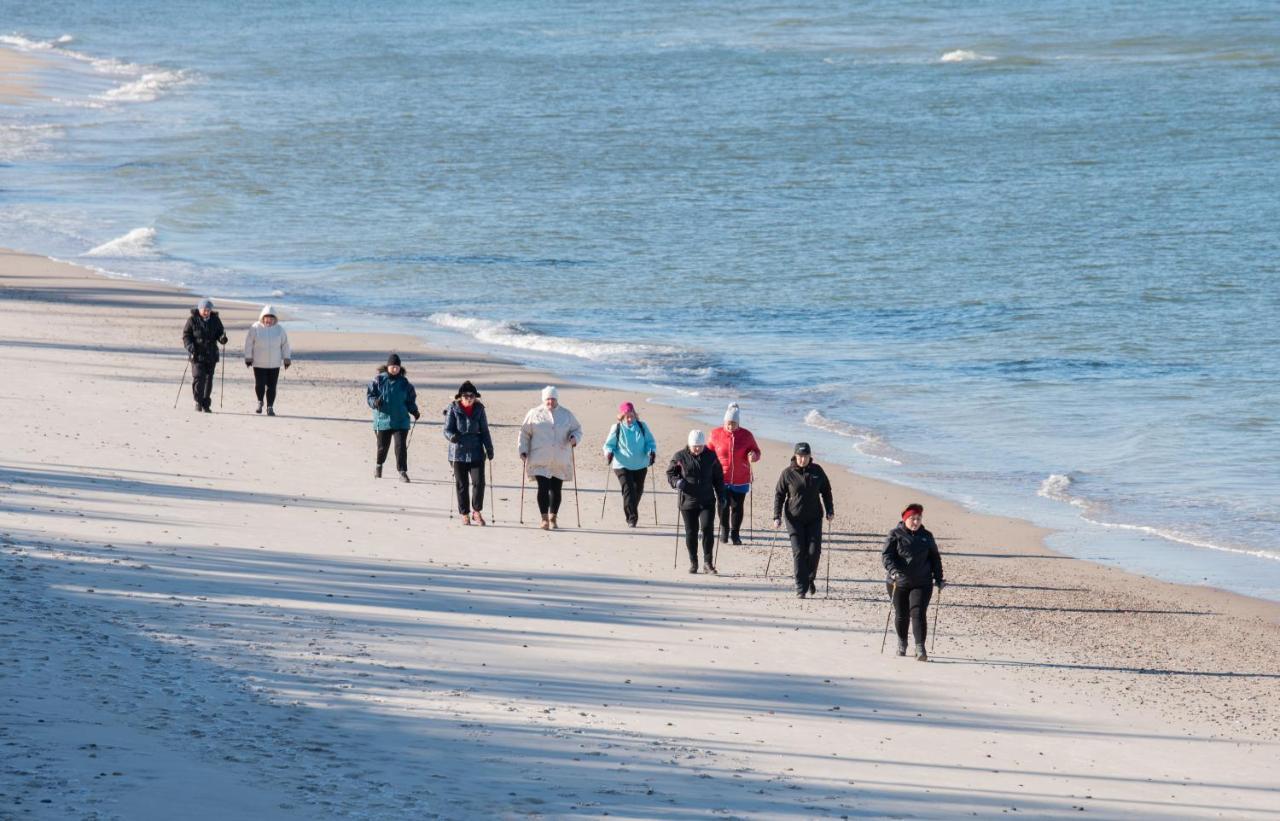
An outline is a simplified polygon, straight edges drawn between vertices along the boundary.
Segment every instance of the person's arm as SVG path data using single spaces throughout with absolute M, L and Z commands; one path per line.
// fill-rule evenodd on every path
M 825 509 L 827 518 L 830 519 L 834 517 L 834 511 L 832 487 L 830 482 L 824 471 L 819 468 L 821 472 L 820 492 Z
M 935 583 L 940 589 L 945 586 L 945 582 L 942 563 L 935 539 L 930 534 L 930 539 L 929 556 L 933 572 L 933 579 Z
M 712 475 L 713 487 L 717 501 L 718 507 L 727 507 L 729 503 L 728 496 L 724 480 L 723 470 L 721 465 L 719 459 L 713 459 L 713 468 Z
M 370 382 L 367 387 L 367 403 L 370 408 L 375 410 L 379 410 L 381 406 L 381 388 L 378 377 L 375 376 Z
M 897 582 L 899 578 L 905 576 L 905 569 L 902 565 L 901 557 L 898 554 L 896 548 L 896 541 L 894 533 L 891 531 L 886 541 L 885 546 L 882 551 L 882 561 L 885 568 L 893 581 Z
M 762 453 L 757 444 L 753 434 L 748 431 L 747 434 L 747 446 L 748 444 L 747 453 L 748 459 L 753 462 L 759 461 L 762 455 Z
M 649 464 L 652 465 L 656 460 L 657 445 L 656 440 L 652 433 L 651 429 L 646 425 L 643 426 L 645 434 L 645 446 L 646 450 L 649 455 Z
M 783 508 L 788 494 L 788 488 L 785 480 L 786 476 L 785 468 L 780 475 L 775 488 L 773 511 L 773 518 L 776 524 L 781 522 Z
M 518 454 L 523 459 L 529 455 L 531 447 L 533 424 L 531 420 L 532 412 L 527 413 L 522 422 L 518 439 Z
M 603 454 L 607 456 L 611 461 L 614 456 L 614 449 L 613 445 L 620 433 L 619 429 L 620 423 L 615 423 L 610 429 L 602 448 Z
M 225 328 L 219 316 L 212 317 L 217 322 L 217 331 L 216 331 L 219 344 L 226 345 L 228 341 L 225 331 Z
M 487 414 L 484 408 L 480 407 L 478 410 L 479 416 L 479 423 L 481 434 L 481 440 L 488 460 L 492 461 L 494 457 L 494 447 L 487 419 Z
M 193 324 L 193 318 L 189 316 L 184 325 L 182 336 L 183 345 L 191 358 L 195 355 L 195 350 Z
M 283 362 L 283 366 L 286 368 L 290 367 L 292 354 L 291 348 L 286 330 L 282 327 L 280 328 L 281 336 L 281 350 Z
M 456 423 L 457 417 L 452 406 L 445 411 L 446 421 L 442 430 L 443 437 L 449 442 L 454 443 L 458 441 L 459 435 L 458 427 Z
M 681 462 L 678 453 L 672 457 L 666 470 L 666 476 L 670 486 L 674 489 L 683 491 L 684 480 L 683 471 Z
M 421 416 L 416 401 L 416 390 L 412 384 L 405 377 L 407 391 L 406 394 L 406 408 L 416 421 Z
M 254 360 L 254 350 L 256 338 L 256 328 L 251 325 L 246 334 L 244 345 L 244 359 L 247 367 L 251 367 Z
M 568 412 L 569 418 L 569 428 L 567 437 L 572 446 L 575 446 L 582 441 L 583 430 L 580 424 L 572 412 Z

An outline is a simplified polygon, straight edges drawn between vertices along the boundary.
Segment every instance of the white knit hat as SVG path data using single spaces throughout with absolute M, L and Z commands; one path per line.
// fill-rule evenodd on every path
M 740 418 L 740 408 L 737 402 L 731 402 L 727 407 L 724 416 L 724 422 L 739 422 Z
M 260 320 L 269 315 L 274 317 L 277 316 L 276 312 L 272 305 L 268 304 L 263 306 L 260 312 L 259 319 Z
M 541 393 L 541 397 L 544 402 L 549 399 L 556 399 L 558 402 L 558 391 L 556 387 L 552 386 L 545 386 Z
M 703 430 L 699 429 L 694 429 L 689 432 L 688 437 L 688 443 L 689 447 L 700 446 L 706 446 L 706 436 Z

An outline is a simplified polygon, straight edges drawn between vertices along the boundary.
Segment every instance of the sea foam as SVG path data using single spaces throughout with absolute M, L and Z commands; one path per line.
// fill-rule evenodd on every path
M 858 452 L 894 465 L 901 465 L 902 461 L 889 455 L 893 450 L 879 435 L 870 430 L 839 420 L 828 418 L 816 409 L 812 409 L 804 416 L 804 422 L 807 426 L 848 438 L 857 440 L 853 447 Z
M 133 102 L 151 102 L 166 91 L 190 81 L 193 75 L 186 70 L 165 68 L 133 63 L 112 58 L 98 57 L 64 47 L 76 40 L 72 35 L 65 34 L 51 40 L 38 40 L 16 35 L 0 35 L 0 43 L 22 51 L 54 53 L 87 65 L 97 74 L 122 78 L 121 84 L 95 96 L 89 101 L 63 100 L 99 108 L 104 103 Z
M 939 58 L 939 62 L 944 63 L 985 62 L 993 61 L 997 59 L 995 56 L 981 53 L 971 50 L 963 49 L 957 49 L 945 53 Z
M 149 227 L 142 227 L 134 229 L 123 235 L 95 247 L 81 255 L 85 257 L 123 258 L 137 259 L 142 258 L 156 258 L 160 255 L 155 246 L 156 236 L 156 229 Z

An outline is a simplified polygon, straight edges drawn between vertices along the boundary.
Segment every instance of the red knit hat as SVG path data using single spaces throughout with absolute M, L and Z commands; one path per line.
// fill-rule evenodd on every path
M 902 520 L 905 520 L 914 514 L 923 514 L 923 505 L 916 503 L 911 503 L 903 510 L 901 516 Z

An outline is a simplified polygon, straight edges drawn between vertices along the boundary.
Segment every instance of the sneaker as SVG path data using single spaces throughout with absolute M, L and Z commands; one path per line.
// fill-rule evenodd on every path
M 211 414 L 212 413 L 211 406 L 207 405 L 203 407 L 203 412 Z
M 460 516 L 462 524 L 467 526 L 471 525 L 471 517 L 467 514 L 461 514 Z
M 696 562 L 695 563 L 691 563 L 688 572 L 691 574 L 698 574 L 698 566 Z
M 383 468 L 382 465 L 375 465 L 374 478 L 377 479 L 382 477 L 382 472 Z
M 548 518 L 549 528 L 552 529 L 558 529 L 557 514 L 550 514 Z
M 475 510 L 471 514 L 473 524 L 486 527 L 487 523 L 479 510 Z
M 199 413 L 204 411 L 204 406 L 200 403 L 196 403 L 194 410 Z
M 542 517 L 541 524 L 539 525 L 540 529 L 549 530 L 551 525 L 548 516 L 544 515 Z
M 805 599 L 807 595 L 807 589 L 802 588 L 797 590 L 796 594 L 799 599 Z
M 255 414 L 261 414 L 263 410 L 263 402 L 259 400 L 256 407 Z
M 719 575 L 716 567 L 709 561 L 705 563 L 706 572 L 710 574 L 714 574 Z
M 733 545 L 737 546 L 741 546 L 743 543 L 739 534 L 735 533 L 731 535 L 730 540 Z
M 907 644 L 906 640 L 899 640 L 898 642 L 896 654 L 899 656 L 905 656 L 907 651 Z
M 410 483 L 410 479 L 406 471 L 400 471 L 399 473 L 400 481 L 403 483 Z
M 916 652 L 915 659 L 918 661 L 928 661 L 928 657 L 926 652 L 925 645 L 919 643 L 916 647 Z
M 272 407 L 268 406 L 266 411 L 266 415 L 274 417 L 276 415 Z

